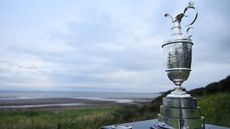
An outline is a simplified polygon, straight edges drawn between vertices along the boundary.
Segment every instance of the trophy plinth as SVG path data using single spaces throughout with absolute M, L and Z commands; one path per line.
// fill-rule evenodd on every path
M 205 127 L 204 117 L 201 116 L 201 111 L 199 107 L 197 107 L 197 103 L 195 98 L 189 97 L 177 97 L 179 98 L 173 97 L 164 97 L 163 100 L 163 106 L 162 104 L 160 108 L 160 112 L 158 115 L 158 126 L 159 128 L 172 129 L 204 129 Z
M 196 21 L 198 15 L 197 11 L 194 19 L 187 27 L 187 34 L 185 37 L 181 31 L 181 22 L 182 18 L 186 16 L 185 13 L 190 9 L 196 10 L 194 6 L 193 7 L 193 2 L 190 2 L 188 6 L 184 10 L 184 12 L 179 14 L 174 18 L 170 14 L 165 14 L 165 17 L 171 17 L 173 25 L 171 29 L 172 30 L 171 39 L 166 42 L 162 45 L 165 54 L 166 66 L 166 72 L 168 77 L 175 85 L 175 89 L 170 94 L 163 98 L 163 104 L 160 108 L 160 112 L 158 115 L 158 125 L 153 127 L 167 129 L 205 129 L 204 117 L 201 116 L 201 111 L 199 107 L 197 107 L 197 103 L 196 99 L 189 94 L 185 91 L 184 91 L 182 87 L 182 83 L 188 79 L 191 70 L 192 54 L 192 47 L 193 43 L 191 39 L 191 35 L 187 35 L 189 30 L 192 24 Z

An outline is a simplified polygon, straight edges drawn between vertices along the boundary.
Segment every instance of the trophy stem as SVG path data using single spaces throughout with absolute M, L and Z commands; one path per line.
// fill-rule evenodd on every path
M 180 97 L 181 98 L 186 97 L 190 97 L 192 96 L 185 91 L 183 89 L 181 85 L 176 85 L 174 89 L 171 93 L 166 96 L 169 97 Z

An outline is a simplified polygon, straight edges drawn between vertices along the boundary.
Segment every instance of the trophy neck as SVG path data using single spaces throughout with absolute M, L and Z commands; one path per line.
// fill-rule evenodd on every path
M 173 40 L 178 40 L 183 39 L 183 35 L 182 34 L 180 22 L 176 21 L 173 22 L 173 27 L 171 28 L 172 32 L 171 37 Z

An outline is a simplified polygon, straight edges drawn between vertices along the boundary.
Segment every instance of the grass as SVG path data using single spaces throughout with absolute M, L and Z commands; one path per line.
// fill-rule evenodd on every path
M 106 124 L 112 124 L 113 122 L 113 118 L 108 114 L 117 109 L 118 111 L 119 107 L 99 107 L 97 108 L 87 108 L 71 110 L 66 110 L 57 112 L 53 111 L 37 110 L 30 110 L 24 111 L 20 110 L 10 111 L 0 111 L 0 128 L 3 129 L 86 129 L 99 128 L 101 125 Z
M 119 123 L 134 121 L 139 120 L 143 120 L 147 118 L 152 118 L 155 114 L 137 106 L 112 106 L 108 107 L 100 107 L 88 108 L 65 110 L 61 111 L 35 110 L 16 110 L 8 111 L 10 110 L 0 111 L 0 129 L 98 129 L 104 125 L 109 125 Z
M 159 106 L 161 102 L 161 98 L 157 98 L 153 103 L 139 106 L 135 105 L 119 106 L 95 107 L 75 109 L 71 109 L 60 111 L 36 110 L 5 110 L 0 111 L 0 129 L 98 129 L 104 125 L 109 125 L 118 123 L 122 123 L 141 120 L 152 119 L 157 116 L 157 114 L 159 111 Z M 202 112 L 206 119 L 206 123 L 230 127 L 230 93 L 216 93 L 216 94 L 201 96 L 198 97 L 198 106 L 201 108 Z
M 198 104 L 201 108 L 201 110 L 206 119 L 206 123 L 218 125 L 229 127 L 230 127 L 230 93 L 215 93 L 217 94 L 203 96 L 198 98 Z

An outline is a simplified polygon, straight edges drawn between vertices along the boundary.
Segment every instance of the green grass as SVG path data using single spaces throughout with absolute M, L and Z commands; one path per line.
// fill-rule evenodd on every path
M 206 119 L 206 123 L 218 125 L 230 127 L 230 93 L 218 93 L 216 94 L 204 96 L 198 98 L 198 104 L 200 107 L 202 112 Z
M 159 111 L 159 107 L 162 100 L 161 101 L 161 97 L 151 104 L 147 104 L 139 106 L 132 105 L 122 106 L 93 107 L 89 108 L 72 109 L 68 109 L 61 111 L 36 110 L 5 110 L 0 111 L 0 129 L 98 129 L 104 125 L 109 125 L 118 123 L 122 123 L 141 120 L 152 119 L 156 117 Z M 210 95 L 202 96 L 198 97 L 198 104 L 202 112 L 206 119 L 206 123 L 230 127 L 230 93 L 217 93 Z
M 111 124 L 114 122 L 112 117 L 109 115 L 112 111 L 117 110 L 120 108 L 118 107 L 100 107 L 96 108 L 87 108 L 70 110 L 66 110 L 58 112 L 52 111 L 36 110 L 20 111 L 22 110 L 8 111 L 0 111 L 0 129 L 89 129 L 98 128 L 102 125 L 107 124 Z
M 118 106 L 104 107 L 100 107 L 76 109 L 71 109 L 61 111 L 35 110 L 10 110 L 0 111 L 0 129 L 99 129 L 101 126 L 133 121 L 153 118 L 156 114 L 144 109 L 146 108 L 141 108 L 137 106 L 131 105 L 133 106 Z

